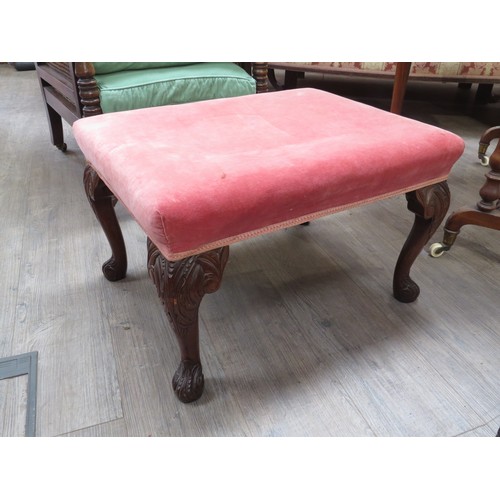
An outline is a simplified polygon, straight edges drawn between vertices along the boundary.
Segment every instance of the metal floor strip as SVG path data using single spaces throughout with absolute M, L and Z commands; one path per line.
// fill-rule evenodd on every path
M 25 432 L 25 436 L 32 437 L 36 435 L 36 404 L 37 382 L 37 371 L 38 351 L 32 352 L 10 357 L 0 359 L 0 380 L 26 375 L 28 376 L 28 387 L 27 406 Z

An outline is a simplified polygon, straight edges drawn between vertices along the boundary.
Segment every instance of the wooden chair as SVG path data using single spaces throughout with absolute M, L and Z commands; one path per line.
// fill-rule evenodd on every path
M 485 175 L 486 180 L 479 192 L 481 198 L 475 206 L 462 208 L 451 214 L 448 218 L 445 224 L 443 242 L 430 245 L 430 255 L 434 257 L 439 257 L 453 245 L 462 227 L 469 224 L 492 229 L 500 230 L 500 126 L 489 128 L 484 132 L 480 140 L 478 154 L 479 158 L 484 166 L 490 165 L 490 171 Z M 499 139 L 495 149 L 489 158 L 485 155 L 490 144 L 495 139 Z
M 267 66 L 263 63 L 108 63 L 75 62 L 37 62 L 35 65 L 45 105 L 49 125 L 52 144 L 64 152 L 67 147 L 64 141 L 62 119 L 72 125 L 77 119 L 113 111 L 187 102 L 223 97 L 230 97 L 252 93 L 267 91 Z M 110 91 L 107 95 L 125 96 L 130 89 L 134 89 L 123 102 L 104 105 L 103 94 Z

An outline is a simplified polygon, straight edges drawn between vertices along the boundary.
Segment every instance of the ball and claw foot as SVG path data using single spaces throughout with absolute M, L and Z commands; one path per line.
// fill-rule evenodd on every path
M 57 148 L 63 152 L 66 152 L 67 148 L 67 144 L 65 143 L 61 143 L 63 144 L 56 145 Z
M 184 403 L 187 403 L 195 401 L 201 397 L 204 387 L 204 376 L 203 376 L 201 363 L 189 361 L 181 361 L 181 362 L 172 380 L 172 386 L 179 400 Z
M 441 257 L 444 253 L 450 249 L 450 247 L 442 243 L 433 243 L 429 248 L 429 252 L 430 256 L 436 258 Z

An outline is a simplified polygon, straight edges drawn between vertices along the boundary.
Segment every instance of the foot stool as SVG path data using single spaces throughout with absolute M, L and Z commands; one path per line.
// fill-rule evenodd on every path
M 227 260 L 230 244 L 295 225 L 353 207 L 405 193 L 409 210 L 415 214 L 415 221 L 396 264 L 393 280 L 393 294 L 400 302 L 413 302 L 419 294 L 419 287 L 409 276 L 411 266 L 446 214 L 450 199 L 446 180 L 452 166 L 464 151 L 464 141 L 452 133 L 319 90 L 299 89 L 293 90 L 107 114 L 81 119 L 73 124 L 74 135 L 87 161 L 84 183 L 88 199 L 109 241 L 113 256 L 102 266 L 107 280 L 114 281 L 125 277 L 127 262 L 125 246 L 114 210 L 116 199 L 123 203 L 148 236 L 148 271 L 157 288 L 180 348 L 180 364 L 173 378 L 173 388 L 180 401 L 191 402 L 201 397 L 204 384 L 199 348 L 198 311 L 203 295 L 218 290 Z

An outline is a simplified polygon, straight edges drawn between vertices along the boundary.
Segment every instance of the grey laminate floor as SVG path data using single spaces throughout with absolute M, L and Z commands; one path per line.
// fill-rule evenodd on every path
M 67 153 L 52 148 L 35 72 L 18 72 L 4 63 L 0 67 L 0 205 L 2 241 L 0 249 L 0 358 L 38 350 L 37 436 L 494 436 L 500 424 L 500 319 L 498 301 L 500 286 L 500 233 L 476 227 L 465 227 L 451 252 L 436 260 L 422 253 L 413 268 L 413 276 L 423 291 L 414 304 L 401 304 L 391 297 L 392 270 L 413 218 L 400 197 L 321 219 L 306 227 L 301 226 L 233 246 L 220 291 L 204 298 L 201 309 L 201 345 L 206 383 L 205 395 L 197 402 L 186 406 L 176 399 L 169 384 L 178 362 L 178 348 L 146 270 L 146 237 L 119 205 L 118 210 L 129 254 L 129 274 L 125 280 L 113 284 L 105 280 L 99 267 L 109 255 L 108 244 L 86 201 L 82 185 L 84 159 L 66 125 Z M 486 128 L 500 124 L 500 103 L 474 107 L 469 95 L 451 85 L 410 85 L 404 114 L 453 131 L 466 139 L 467 149 L 451 174 L 452 209 L 475 202 L 485 171 L 476 158 L 477 140 Z M 25 378 L 0 381 L 0 436 L 23 435 Z M 371 92 L 362 82 L 315 82 L 380 107 L 388 107 L 390 87 L 375 83 Z M 433 241 L 441 240 L 441 228 Z

